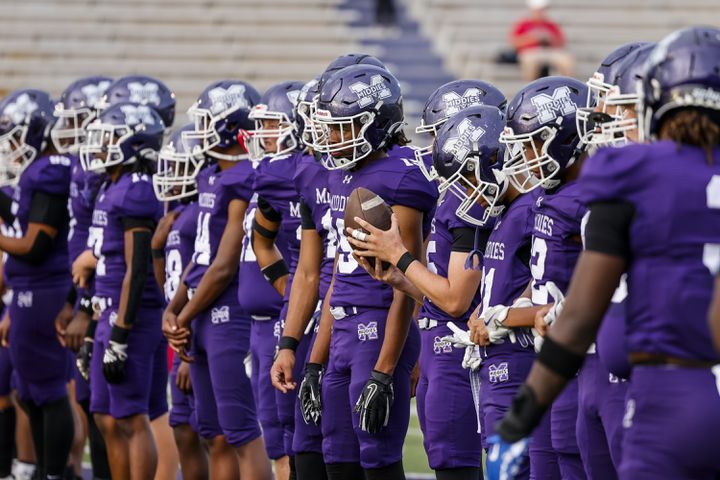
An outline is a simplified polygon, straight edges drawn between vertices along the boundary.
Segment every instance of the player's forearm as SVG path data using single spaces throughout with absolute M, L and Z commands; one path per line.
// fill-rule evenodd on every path
M 431 300 L 438 307 L 453 317 L 459 317 L 469 309 L 473 298 L 476 292 L 461 288 L 452 285 L 449 279 L 433 273 L 422 264 L 416 261 L 411 264 L 407 270 L 405 275 L 417 288 L 421 294 Z M 417 298 L 413 294 L 413 298 Z
M 290 293 L 289 303 L 283 331 L 283 336 L 289 336 L 298 340 L 301 339 L 317 305 L 318 295 L 318 290 L 320 281 L 319 274 L 319 267 L 317 272 L 309 272 L 304 268 L 299 267 L 294 276 L 292 287 Z
M 333 286 L 333 281 L 330 286 L 323 302 L 321 314 L 320 323 L 312 350 L 309 358 L 309 362 L 324 365 L 328 363 L 331 335 L 334 319 L 330 312 L 329 302 L 332 294 Z
M 230 265 L 220 264 L 216 261 L 210 265 L 193 293 L 192 297 L 182 309 L 178 317 L 178 322 L 182 328 L 185 326 L 194 318 L 213 304 L 218 297 L 225 291 L 232 281 L 237 268 Z
M 405 344 L 412 319 L 412 311 L 413 303 L 412 299 L 403 293 L 395 291 L 393 300 L 390 306 L 386 320 L 385 333 L 381 350 L 375 365 L 374 369 L 392 376 Z
M 188 290 L 185 281 L 186 276 L 193 264 L 190 262 L 184 271 L 182 276 L 177 290 L 174 297 L 170 301 L 166 309 L 176 315 L 180 313 L 188 301 L 188 296 L 187 294 Z
M 165 289 L 164 288 L 165 280 L 165 257 L 158 257 L 153 259 L 153 271 L 156 282 L 161 290 Z
M 503 322 L 503 326 L 510 328 L 532 328 L 535 324 L 535 314 L 544 306 L 532 306 L 534 307 L 512 308 L 509 309 L 506 318 Z

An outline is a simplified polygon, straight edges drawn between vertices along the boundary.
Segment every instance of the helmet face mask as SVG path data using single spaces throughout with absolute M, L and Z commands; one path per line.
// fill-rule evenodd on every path
M 32 146 L 27 144 L 26 140 L 28 129 L 26 125 L 15 125 L 11 130 L 0 136 L 0 185 L 13 185 L 19 180 L 20 176 L 27 166 L 37 157 L 38 151 Z
M 314 150 L 325 155 L 322 160 L 323 165 L 329 170 L 344 169 L 350 168 L 370 154 L 373 150 L 372 146 L 365 136 L 366 132 L 374 120 L 375 114 L 371 112 L 363 112 L 349 117 L 333 117 L 330 111 L 318 109 L 315 113 L 314 121 L 322 133 L 320 137 L 315 139 L 313 145 Z
M 55 108 L 54 116 L 58 119 L 54 127 L 50 132 L 54 147 L 60 153 L 72 153 L 76 154 L 81 144 L 85 143 L 87 134 L 86 130 L 88 125 L 95 119 L 95 110 L 89 107 L 74 109 L 65 108 L 62 104 L 58 103 Z
M 544 126 L 537 130 L 524 134 L 515 135 L 511 128 L 506 128 L 500 136 L 500 142 L 506 145 L 503 172 L 514 187 L 521 193 L 527 193 L 539 187 L 548 189 L 556 187 L 561 182 L 557 177 L 560 171 L 560 163 L 549 155 L 548 148 L 556 135 L 556 131 L 551 126 Z
M 123 164 L 125 160 L 124 155 L 120 147 L 134 132 L 134 131 L 126 126 L 120 125 L 104 124 L 98 119 L 91 124 L 88 128 L 86 143 L 80 147 L 80 158 L 82 166 L 86 171 L 105 172 L 107 168 Z
M 193 125 L 188 125 L 175 132 L 168 143 L 162 147 L 158 155 L 157 169 L 153 177 L 153 184 L 157 198 L 162 201 L 173 201 L 197 195 L 197 184 L 196 179 L 205 163 L 203 156 L 196 156 L 190 151 L 185 148 L 182 138 L 182 133 L 193 130 Z
M 305 85 L 300 82 L 286 80 L 269 88 L 262 97 L 259 103 L 252 108 L 248 118 L 254 122 L 254 131 L 243 139 L 251 160 L 259 160 L 264 156 L 276 157 L 288 154 L 300 146 L 297 135 L 298 126 L 296 122 L 296 115 L 297 103 Z

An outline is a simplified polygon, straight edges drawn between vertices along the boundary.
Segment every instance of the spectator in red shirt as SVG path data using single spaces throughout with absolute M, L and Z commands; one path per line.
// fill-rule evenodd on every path
M 549 4 L 549 0 L 528 0 L 527 2 L 530 12 L 528 16 L 518 21 L 513 27 L 510 37 L 510 41 L 517 53 L 524 80 L 528 82 L 535 80 L 540 76 L 541 69 L 545 66 L 553 67 L 561 75 L 572 76 L 574 60 L 570 53 L 564 49 L 565 39 L 560 27 L 546 16 L 546 10 Z

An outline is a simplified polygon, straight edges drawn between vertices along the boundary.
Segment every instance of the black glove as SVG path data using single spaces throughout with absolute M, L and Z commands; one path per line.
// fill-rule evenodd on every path
M 90 321 L 81 346 L 76 355 L 76 364 L 78 371 L 85 381 L 89 381 L 90 366 L 94 344 L 94 336 L 97 325 L 97 321 Z
M 371 378 L 366 384 L 355 406 L 355 412 L 360 414 L 360 429 L 371 434 L 377 433 L 388 424 L 390 413 L 390 409 L 394 400 L 394 391 L 391 376 L 381 372 L 373 370 L 371 374 Z
M 310 424 L 319 425 L 322 411 L 321 396 L 321 385 L 323 369 L 322 365 L 314 363 L 307 363 L 305 367 L 305 374 L 298 393 L 298 397 L 301 404 L 301 413 L 306 424 Z
M 510 408 L 496 427 L 496 432 L 502 440 L 508 443 L 514 443 L 530 436 L 534 429 L 541 421 L 548 408 L 538 404 L 534 392 L 527 384 L 523 384 L 518 390 L 511 404 Z
M 105 350 L 103 360 L 103 373 L 107 382 L 113 384 L 122 382 L 125 378 L 126 373 L 125 368 L 125 363 L 127 359 L 127 338 L 129 334 L 129 330 L 116 326 L 112 327 L 109 344 Z

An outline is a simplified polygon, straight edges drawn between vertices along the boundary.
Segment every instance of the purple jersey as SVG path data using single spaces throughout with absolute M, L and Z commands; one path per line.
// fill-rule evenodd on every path
M 344 212 L 349 194 L 357 187 L 364 187 L 377 194 L 390 206 L 400 205 L 415 209 L 427 216 L 435 209 L 437 198 L 437 190 L 434 184 L 429 183 L 413 162 L 404 156 L 399 157 L 394 154 L 371 162 L 357 170 L 335 170 L 330 173 L 329 182 L 331 194 L 330 201 L 331 218 L 337 237 L 337 266 L 331 301 L 331 306 L 388 308 L 392 301 L 393 291 L 391 287 L 370 277 L 351 255 L 352 249 L 346 237 L 344 221 Z
M 63 155 L 52 155 L 38 158 L 25 169 L 14 192 L 12 208 L 16 216 L 14 224 L 16 236 L 23 236 L 28 227 L 32 197 L 36 192 L 40 192 L 59 197 L 63 197 L 66 202 L 69 195 L 70 173 L 71 158 Z M 35 286 L 60 283 L 65 284 L 68 280 L 68 255 L 67 228 L 65 225 L 57 234 L 52 243 L 51 250 L 41 264 L 31 264 L 10 254 L 5 264 L 5 274 L 12 288 L 31 288 Z
M 155 196 L 150 176 L 142 173 L 126 173 L 114 182 L 106 181 L 100 189 L 97 197 L 88 239 L 88 248 L 92 249 L 95 256 L 98 260 L 95 272 L 95 295 L 111 299 L 113 305 L 119 305 L 123 281 L 126 271 L 125 247 L 123 219 L 128 218 L 147 219 L 158 221 L 162 215 L 162 206 Z M 162 305 L 162 296 L 153 276 L 152 260 L 148 258 L 148 278 L 145 284 L 142 301 L 143 306 L 153 307 Z
M 196 201 L 188 204 L 179 204 L 174 210 L 179 212 L 168 235 L 165 247 L 165 282 L 164 286 L 165 300 L 170 303 L 177 291 L 184 270 L 191 260 L 193 254 L 198 212 L 198 205 Z
M 531 279 L 530 267 L 528 261 L 533 231 L 533 220 L 532 211 L 535 200 L 534 195 L 526 194 L 516 198 L 497 219 L 486 246 L 483 264 L 482 300 L 484 310 L 492 306 L 501 305 L 510 306 L 524 291 Z M 484 350 L 486 356 L 502 351 L 511 351 L 532 347 L 531 337 L 516 329 L 517 343 L 506 342 L 490 346 Z
M 197 288 L 203 275 L 215 257 L 228 220 L 228 208 L 231 201 L 238 199 L 249 202 L 252 196 L 252 180 L 254 173 L 253 164 L 249 161 L 240 161 L 235 165 L 223 171 L 216 165 L 212 165 L 204 169 L 198 176 L 198 214 L 197 227 L 192 260 L 193 264 L 184 282 L 191 288 Z M 231 284 L 237 283 L 237 272 Z
M 277 318 L 282 307 L 283 299 L 277 291 L 264 277 L 257 262 L 252 246 L 251 237 L 253 233 L 253 221 L 255 217 L 257 206 L 257 197 L 255 193 L 251 199 L 243 222 L 245 234 L 240 260 L 238 292 L 238 302 L 240 307 L 246 314 L 257 317 L 266 317 Z M 281 231 L 275 239 L 275 243 L 284 258 L 288 257 L 286 233 Z
M 552 191 L 542 191 L 535 195 L 535 201 L 532 213 L 534 223 L 531 254 L 532 300 L 535 305 L 543 305 L 553 302 L 547 291 L 546 283 L 552 281 L 562 292 L 566 293 L 579 255 L 582 249 L 581 232 L 581 223 L 587 209 L 579 200 L 580 189 L 577 182 L 569 182 Z
M 449 263 L 453 245 L 453 230 L 460 228 L 470 228 L 475 229 L 475 227 L 464 222 L 456 216 L 456 211 L 461 201 L 451 193 L 443 198 L 437 208 L 435 216 L 432 220 L 429 240 L 426 253 L 428 270 L 444 278 L 448 278 Z M 468 311 L 456 318 L 449 315 L 426 298 L 420 309 L 419 316 L 444 322 L 453 321 L 459 318 L 465 322 L 480 301 L 480 290 L 478 289 Z M 478 218 L 482 216 L 482 208 L 477 205 L 471 213 Z
M 290 273 L 286 288 L 285 300 L 289 299 L 292 277 L 296 269 L 299 256 L 301 223 L 300 208 L 300 199 L 293 182 L 297 165 L 305 155 L 302 151 L 296 151 L 289 154 L 276 157 L 263 159 L 257 167 L 253 187 L 254 192 L 271 206 L 273 210 L 281 216 L 280 230 L 288 241 L 288 249 L 289 257 L 285 257 Z
M 92 172 L 88 172 L 83 169 L 78 158 L 72 156 L 71 175 L 68 208 L 70 218 L 68 236 L 68 248 L 70 265 L 87 247 L 87 241 L 89 233 L 89 229 L 92 225 L 92 215 L 95 203 L 95 198 L 103 181 L 103 175 Z
M 319 291 L 319 298 L 323 300 L 330 284 L 336 249 L 336 232 L 332 227 L 331 213 L 329 208 L 330 196 L 328 181 L 330 173 L 312 155 L 304 155 L 297 165 L 294 179 L 295 187 L 305 205 L 310 209 L 316 230 L 321 238 L 326 252 L 321 263 L 321 271 Z
M 599 201 L 625 201 L 633 205 L 635 211 L 630 230 L 630 259 L 627 276 L 628 288 L 626 326 L 629 351 L 652 353 L 682 358 L 716 362 L 719 357 L 712 344 L 707 319 L 707 313 L 712 295 L 714 278 L 720 266 L 720 150 L 715 149 L 713 162 L 709 164 L 702 149 L 662 141 L 648 145 L 632 145 L 622 148 L 601 150 L 588 160 L 583 170 L 580 183 L 583 201 L 589 204 Z

